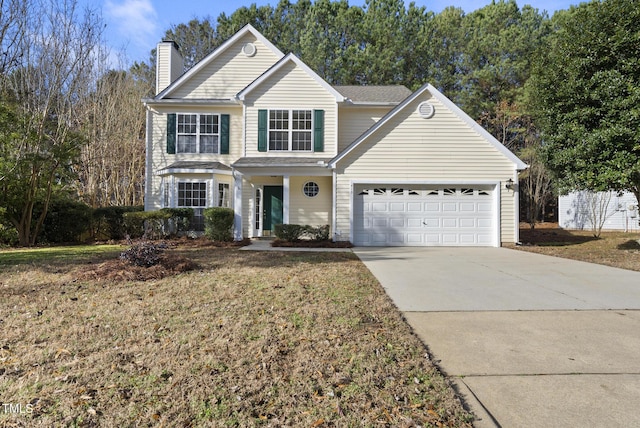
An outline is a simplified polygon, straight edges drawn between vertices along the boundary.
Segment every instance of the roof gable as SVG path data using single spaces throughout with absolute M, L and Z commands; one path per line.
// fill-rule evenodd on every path
M 345 97 L 337 91 L 316 73 L 292 53 L 289 53 L 259 77 L 237 94 L 237 98 L 241 101 L 245 100 L 246 96 L 266 81 L 280 70 L 287 64 L 291 62 L 301 69 L 321 86 L 336 99 L 337 102 L 345 101 Z
M 208 55 L 172 83 L 155 97 L 156 100 L 167 98 L 195 76 L 220 57 L 231 47 L 244 37 L 248 35 L 252 35 L 272 52 L 279 59 L 285 56 L 282 52 L 251 25 L 248 24 Z
M 369 139 L 369 137 L 395 117 L 417 98 L 425 92 L 428 92 L 473 130 L 494 147 L 520 170 L 527 168 L 527 165 L 509 150 L 487 131 L 470 117 L 450 100 L 430 84 L 426 84 L 408 97 L 392 110 L 379 120 L 376 124 L 366 131 L 358 138 L 328 163 L 329 167 L 335 168 L 339 162 L 358 147 Z

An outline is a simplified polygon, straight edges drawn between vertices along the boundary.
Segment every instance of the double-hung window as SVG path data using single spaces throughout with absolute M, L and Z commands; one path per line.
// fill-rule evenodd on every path
M 211 153 L 215 154 L 219 153 L 219 138 L 220 134 L 219 119 L 219 115 L 209 114 L 177 114 L 177 122 L 176 137 L 177 140 L 176 153 Z
M 207 205 L 207 182 L 178 182 L 178 207 L 193 208 L 194 216 L 192 226 L 193 230 L 200 231 L 204 231 L 204 220 L 203 213 L 204 209 Z
M 269 110 L 269 126 L 268 130 L 270 151 L 312 151 L 313 131 L 312 110 Z

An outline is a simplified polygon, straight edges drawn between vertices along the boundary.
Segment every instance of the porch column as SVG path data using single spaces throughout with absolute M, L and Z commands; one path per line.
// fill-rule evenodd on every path
M 287 174 L 287 176 L 283 176 L 283 224 L 289 224 L 289 211 L 290 203 L 289 205 L 290 197 L 290 178 Z
M 242 213 L 242 199 L 243 179 L 243 175 L 239 172 L 237 170 L 233 170 L 232 173 L 234 180 L 234 201 L 233 205 L 234 213 L 234 223 L 233 232 L 234 240 L 239 241 L 243 240 Z

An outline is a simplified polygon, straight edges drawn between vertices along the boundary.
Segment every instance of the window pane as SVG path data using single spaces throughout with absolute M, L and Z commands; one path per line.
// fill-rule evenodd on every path
M 311 110 L 292 110 L 292 130 L 312 130 Z
M 177 119 L 177 130 L 178 134 L 195 134 L 197 127 L 197 115 L 193 114 L 192 115 L 184 114 L 178 114 Z
M 196 148 L 197 148 L 196 143 L 196 135 L 177 135 L 177 144 L 176 153 L 197 153 Z
M 218 115 L 200 115 L 200 134 L 218 134 Z
M 269 131 L 269 150 L 288 150 L 288 131 Z
M 311 149 L 312 135 L 310 131 L 294 131 L 292 134 L 292 150 L 297 151 L 310 151 Z
M 218 135 L 200 135 L 200 153 L 218 153 Z

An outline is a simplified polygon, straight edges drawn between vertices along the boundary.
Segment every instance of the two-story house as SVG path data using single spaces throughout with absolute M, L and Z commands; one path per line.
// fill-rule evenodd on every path
M 146 211 L 169 207 L 193 207 L 201 220 L 204 207 L 221 206 L 233 208 L 235 213 L 234 238 L 271 236 L 274 224 L 330 225 L 333 239 L 350 241 L 357 245 L 409 245 L 413 246 L 452 245 L 498 246 L 503 242 L 518 242 L 517 173 L 527 166 L 429 83 L 412 93 L 403 86 L 331 86 L 293 54 L 285 55 L 249 24 L 184 74 L 182 60 L 174 42 L 161 42 L 157 49 L 157 95 L 144 101 L 147 111 Z

